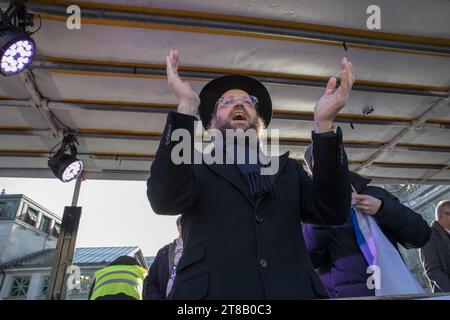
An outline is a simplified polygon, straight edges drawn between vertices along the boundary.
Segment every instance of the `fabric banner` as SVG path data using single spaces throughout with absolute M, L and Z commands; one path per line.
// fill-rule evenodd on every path
M 379 227 L 375 219 L 369 215 L 360 213 L 358 210 L 354 209 L 359 227 L 366 241 L 368 247 L 373 257 L 373 261 L 372 265 L 378 266 L 380 273 L 380 285 L 375 287 L 375 292 L 376 296 L 398 295 L 407 294 L 420 294 L 426 292 L 410 272 L 403 261 L 398 251 L 385 236 Z

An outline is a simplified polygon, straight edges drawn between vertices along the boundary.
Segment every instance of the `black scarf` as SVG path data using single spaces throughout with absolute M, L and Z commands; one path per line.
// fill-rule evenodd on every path
M 273 197 L 276 197 L 275 180 L 273 175 L 261 175 L 261 169 L 270 165 L 270 163 L 266 164 L 261 164 L 260 157 L 264 155 L 262 150 L 258 146 L 258 150 L 250 148 L 248 144 L 240 145 L 233 143 L 234 151 L 233 158 L 233 162 L 241 173 L 248 186 L 250 194 L 254 197 L 260 197 L 269 194 Z M 227 156 L 226 145 L 223 147 L 225 162 Z M 245 154 L 245 158 L 241 159 L 243 154 Z
M 272 197 L 276 197 L 275 187 L 273 175 L 260 175 L 261 165 L 259 164 L 236 164 L 236 165 L 246 181 L 249 188 L 250 194 L 254 197 L 260 197 L 269 192 Z
M 244 148 L 245 148 L 245 162 L 240 164 L 237 160 L 238 148 L 235 144 L 235 153 L 234 151 L 235 164 L 243 176 L 249 188 L 250 194 L 254 197 L 260 197 L 266 194 L 270 194 L 274 198 L 276 195 L 275 190 L 274 175 L 261 175 L 261 169 L 263 165 L 260 160 L 260 154 L 262 151 L 258 148 L 257 152 L 253 151 L 256 155 L 256 163 L 251 163 L 250 154 L 251 148 L 246 144 Z

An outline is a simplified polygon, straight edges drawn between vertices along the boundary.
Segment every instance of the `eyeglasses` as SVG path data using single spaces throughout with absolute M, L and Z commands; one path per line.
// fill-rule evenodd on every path
M 258 100 L 255 96 L 238 97 L 230 96 L 225 96 L 227 97 L 222 97 L 216 101 L 216 107 L 220 106 L 221 107 L 228 107 L 236 105 L 239 102 L 246 106 L 250 106 L 256 109 L 257 108 Z

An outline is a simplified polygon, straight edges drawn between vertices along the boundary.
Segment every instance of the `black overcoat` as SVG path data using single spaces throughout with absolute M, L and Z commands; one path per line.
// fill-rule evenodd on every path
M 300 163 L 288 157 L 288 153 L 279 156 L 279 169 L 275 179 L 276 199 L 269 195 L 255 199 L 250 194 L 244 178 L 234 164 L 185 164 L 175 165 L 171 160 L 171 152 L 177 142 L 170 139 L 172 132 L 183 127 L 193 134 L 195 117 L 170 111 L 168 115 L 163 137 L 151 168 L 151 176 L 147 183 L 147 194 L 154 213 L 168 215 L 182 214 L 184 250 L 177 268 L 177 276 L 169 298 L 176 299 L 294 299 L 322 298 L 328 296 L 316 273 L 306 248 L 301 229 L 301 222 L 320 224 L 341 224 L 345 222 L 350 208 L 351 194 L 346 155 L 342 143 L 342 135 L 339 127 L 336 134 L 312 134 L 315 164 L 313 182 L 307 174 Z

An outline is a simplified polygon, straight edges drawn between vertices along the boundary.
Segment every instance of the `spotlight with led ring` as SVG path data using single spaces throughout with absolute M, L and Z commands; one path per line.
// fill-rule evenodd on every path
M 33 15 L 26 12 L 25 6 L 22 1 L 11 1 L 8 9 L 4 12 L 0 9 L 0 73 L 6 76 L 14 75 L 23 71 L 31 64 L 32 60 L 36 53 L 36 44 L 30 35 L 33 33 L 26 31 L 26 27 L 33 26 Z
M 61 142 L 52 148 L 48 162 L 49 167 L 57 178 L 64 182 L 69 182 L 78 179 L 82 173 L 83 169 L 83 162 L 76 157 L 77 151 L 76 144 L 78 144 L 77 137 L 71 134 L 67 134 Z M 61 144 L 61 146 L 57 152 L 52 156 L 52 151 Z

